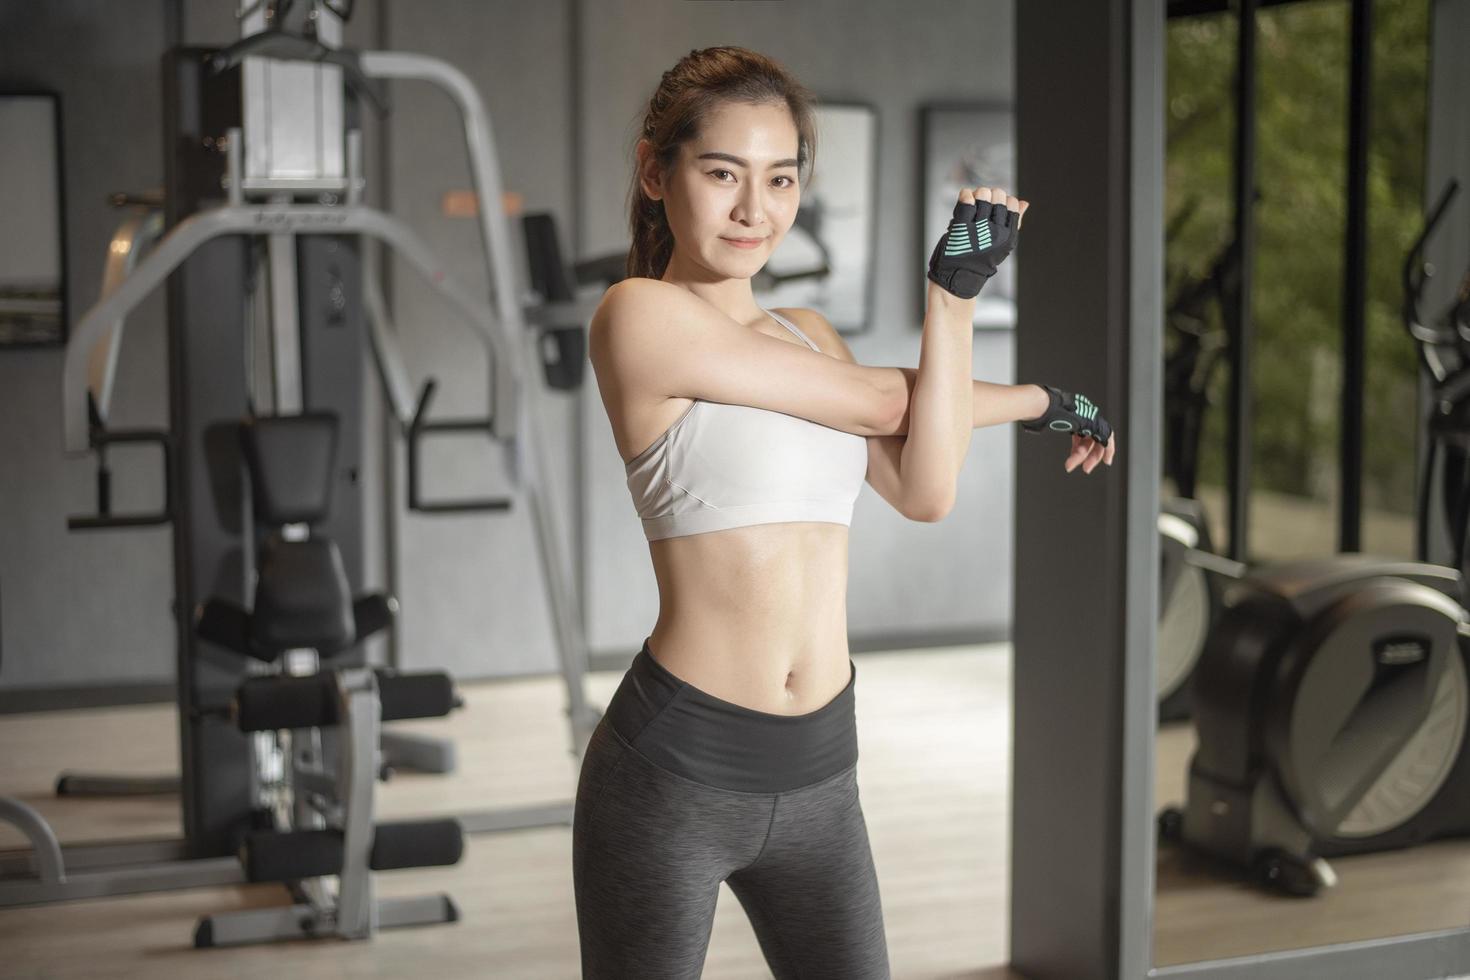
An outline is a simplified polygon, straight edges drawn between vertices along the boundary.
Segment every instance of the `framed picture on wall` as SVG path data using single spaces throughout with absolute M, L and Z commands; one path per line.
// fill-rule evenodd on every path
M 919 212 L 922 218 L 920 269 L 927 270 L 930 254 L 951 220 L 959 193 L 963 187 L 1000 186 L 1015 196 L 1017 188 L 1014 158 L 1014 114 L 1011 106 L 976 104 L 930 104 L 920 109 L 921 197 Z M 978 328 L 1013 328 L 1015 324 L 1015 277 L 1018 254 L 1010 255 L 977 296 L 973 325 Z M 922 292 L 919 324 L 923 321 Z
M 55 92 L 0 92 L 0 213 L 0 304 L 0 346 L 17 347 L 64 344 L 67 331 L 66 277 L 60 100 Z
M 867 331 L 873 302 L 878 129 L 876 108 L 864 103 L 822 102 L 816 109 L 817 141 L 814 170 L 802 192 L 797 219 L 752 285 L 758 303 L 764 307 L 802 307 L 818 309 L 843 335 Z

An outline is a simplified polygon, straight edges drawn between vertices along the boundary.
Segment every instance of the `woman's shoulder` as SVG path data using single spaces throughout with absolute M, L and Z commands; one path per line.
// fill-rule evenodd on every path
M 620 335 L 627 335 L 630 331 L 639 334 L 661 334 L 660 323 L 684 323 L 701 314 L 703 305 L 693 294 L 676 285 L 645 277 L 629 277 L 614 284 L 605 291 L 592 318 L 591 327 L 595 332 L 611 330 Z
M 772 312 L 778 313 L 790 320 L 817 345 L 822 352 L 836 358 L 851 361 L 855 360 L 840 335 L 820 311 L 807 308 L 773 308 Z
M 623 279 L 608 287 L 603 296 L 602 303 L 635 301 L 652 297 L 673 298 L 690 295 L 687 291 L 676 285 L 656 279 L 635 276 Z

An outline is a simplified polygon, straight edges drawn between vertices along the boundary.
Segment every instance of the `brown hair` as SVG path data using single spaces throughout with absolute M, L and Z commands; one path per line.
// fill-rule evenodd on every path
M 638 138 L 649 140 L 661 171 L 669 174 L 677 160 L 682 146 L 698 136 L 700 124 L 707 114 L 727 102 L 741 102 L 754 105 L 786 104 L 798 132 L 798 176 L 809 172 L 816 152 L 815 97 L 775 60 L 741 47 L 725 46 L 693 50 L 664 74 L 648 105 Z M 661 201 L 650 200 L 641 189 L 636 156 L 630 196 L 630 226 L 633 239 L 625 270 L 628 277 L 661 278 L 673 253 L 674 239 Z

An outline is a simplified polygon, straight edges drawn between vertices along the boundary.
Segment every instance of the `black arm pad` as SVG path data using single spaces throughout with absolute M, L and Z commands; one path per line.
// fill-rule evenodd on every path
M 435 672 L 399 674 L 386 670 L 378 670 L 377 675 L 381 705 L 381 721 L 417 718 L 442 717 L 455 708 L 455 694 L 452 680 L 447 673 Z
M 263 676 L 246 679 L 237 690 L 235 699 L 237 721 L 242 732 L 331 726 L 338 723 L 338 703 L 334 678 L 330 672 L 303 676 Z

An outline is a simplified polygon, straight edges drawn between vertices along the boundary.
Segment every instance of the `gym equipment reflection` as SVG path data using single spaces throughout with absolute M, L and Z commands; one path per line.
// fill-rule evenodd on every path
M 1295 4 L 1170 4 L 1170 190 L 1183 195 L 1165 231 L 1169 293 L 1166 299 L 1160 620 L 1156 663 L 1161 722 L 1155 744 L 1156 842 L 1153 965 L 1163 967 L 1465 927 L 1470 865 L 1470 693 L 1467 688 L 1470 625 L 1465 560 L 1465 431 L 1460 387 L 1470 388 L 1470 277 L 1453 299 L 1426 291 L 1428 243 L 1454 225 L 1455 184 L 1427 187 L 1422 232 L 1376 197 L 1369 231 L 1368 165 L 1394 170 L 1395 200 L 1417 201 L 1430 141 L 1419 112 L 1431 103 L 1420 57 L 1430 23 L 1413 4 Z M 1397 117 L 1366 120 L 1375 72 L 1390 80 Z M 1319 100 L 1345 97 L 1347 127 L 1340 112 L 1299 114 L 1311 90 Z M 1401 262 L 1400 293 L 1379 273 Z M 1346 150 L 1346 193 L 1336 173 Z M 1230 147 L 1234 166 L 1214 168 Z M 1331 246 L 1345 255 L 1338 273 Z
M 1187 701 L 1158 736 L 1159 804 L 1183 797 L 1183 806 L 1163 806 L 1158 818 L 1160 917 L 1167 917 L 1169 890 L 1246 880 L 1283 894 L 1307 898 L 1339 885 L 1341 858 L 1382 853 L 1470 835 L 1470 693 L 1467 689 L 1470 625 L 1464 545 L 1467 506 L 1465 402 L 1470 394 L 1470 269 L 1449 306 L 1427 320 L 1421 312 L 1426 279 L 1425 246 L 1457 194 L 1452 180 L 1440 196 L 1404 262 L 1402 320 L 1433 386 L 1424 425 L 1428 449 L 1418 479 L 1417 561 L 1354 554 L 1252 569 L 1208 551 L 1208 525 L 1196 500 L 1166 500 L 1159 524 L 1162 551 L 1159 691 L 1165 705 L 1183 689 Z M 1360 938 L 1345 910 L 1338 925 L 1319 915 L 1299 919 L 1286 907 L 1271 913 L 1279 927 L 1217 941 L 1213 950 L 1191 935 L 1193 960 Z M 1464 910 L 1453 902 L 1411 909 L 1399 932 L 1460 925 Z M 1198 376 L 1174 369 L 1184 358 L 1166 365 L 1171 421 L 1190 418 L 1179 399 L 1199 394 L 1179 381 Z M 1383 900 L 1370 883 L 1384 875 L 1376 863 L 1363 866 L 1343 909 Z M 1428 861 L 1438 877 L 1449 867 L 1470 867 L 1470 848 L 1447 842 Z M 1430 564 L 1429 530 L 1437 519 L 1445 529 L 1453 566 Z M 1251 915 L 1238 889 L 1219 892 L 1214 915 Z M 1181 637 L 1201 645 L 1185 677 L 1176 647 Z M 1192 356 L 1210 343 L 1203 335 L 1177 347 Z M 1194 458 L 1173 439 L 1174 460 Z M 1173 769 L 1187 766 L 1187 783 L 1177 784 Z M 1175 486 L 1193 486 L 1187 470 Z M 1159 966 L 1175 961 L 1160 949 Z M 1430 512 L 1437 495 L 1442 514 Z

